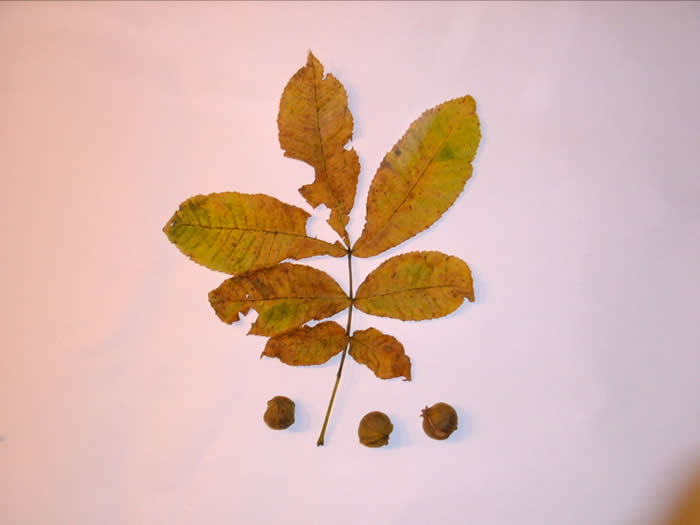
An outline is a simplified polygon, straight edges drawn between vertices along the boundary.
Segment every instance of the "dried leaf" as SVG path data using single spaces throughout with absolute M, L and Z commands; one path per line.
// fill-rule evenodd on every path
M 327 321 L 311 327 L 304 326 L 269 339 L 261 356 L 276 357 L 285 364 L 296 366 L 318 365 L 326 362 L 344 349 L 347 343 L 347 337 L 344 328 L 334 321 Z
M 331 244 L 306 235 L 306 224 L 310 215 L 300 208 L 282 202 L 272 197 L 260 194 L 252 195 L 233 192 L 194 196 L 182 203 L 163 229 L 169 239 L 186 255 L 196 262 L 209 268 L 231 274 L 237 274 L 272 266 L 287 258 L 298 259 L 325 254 L 339 257 L 346 254 L 345 248 L 338 242 Z
M 464 297 L 474 302 L 474 296 L 471 272 L 466 263 L 459 258 L 434 251 L 407 253 L 390 258 L 369 274 L 357 291 L 354 304 L 360 310 L 369 314 L 407 320 L 421 320 L 442 317 L 456 310 L 462 304 Z
M 323 75 L 323 66 L 310 51 L 306 65 L 296 72 L 286 86 L 282 95 L 278 117 L 279 139 L 281 147 L 285 152 L 285 156 L 304 161 L 315 169 L 315 179 L 313 183 L 301 187 L 299 191 L 313 208 L 324 203 L 331 211 L 328 224 L 349 244 L 345 227 L 348 221 L 348 215 L 353 206 L 360 167 L 358 156 L 354 149 L 347 150 L 343 147 L 353 136 L 353 118 L 348 107 L 346 91 L 341 83 L 331 74 Z
M 320 320 L 331 316 L 350 306 L 350 300 L 336 282 L 327 273 L 308 266 L 288 263 L 282 263 L 273 267 L 259 270 L 228 279 L 217 288 L 209 293 L 210 303 L 221 320 L 229 324 L 239 320 L 239 314 L 246 315 L 252 307 L 259 313 L 258 318 L 251 328 L 248 334 L 274 336 L 293 329 L 313 319 Z
M 382 379 L 389 379 L 402 376 L 407 380 L 411 380 L 411 365 L 410 358 L 405 354 L 403 345 L 393 336 L 387 335 L 374 328 L 355 331 L 350 341 L 349 353 L 359 364 L 364 364 L 374 372 L 376 376 Z
M 462 260 L 436 251 L 407 253 L 389 259 L 369 274 L 351 299 L 329 275 L 314 268 L 280 261 L 323 255 L 338 257 L 347 255 L 348 279 L 352 291 L 352 255 L 368 257 L 382 253 L 430 227 L 456 200 L 473 171 L 471 165 L 481 138 L 475 103 L 470 96 L 450 100 L 423 113 L 384 158 L 372 182 L 367 201 L 367 215 L 362 235 L 352 247 L 346 228 L 356 195 L 360 165 L 356 151 L 345 149 L 353 134 L 353 121 L 344 87 L 332 74 L 324 75 L 323 65 L 309 52 L 306 64 L 288 82 L 281 97 L 278 117 L 279 141 L 285 156 L 303 161 L 314 169 L 314 181 L 298 190 L 313 208 L 324 205 L 331 211 L 328 222 L 343 241 L 332 244 L 307 235 L 308 212 L 265 195 L 248 195 L 234 192 L 197 195 L 184 202 L 162 230 L 180 250 L 200 265 L 235 275 L 208 294 L 217 316 L 230 325 L 252 309 L 259 313 L 248 334 L 271 336 L 261 356 L 275 357 L 290 365 L 318 365 L 343 352 L 317 445 L 323 445 L 347 350 L 356 361 L 365 365 L 380 378 L 411 377 L 411 362 L 399 340 L 374 328 L 356 331 L 351 338 L 350 314 L 346 331 L 333 320 L 306 327 L 308 321 L 325 319 L 354 305 L 365 313 L 407 320 L 430 319 L 446 315 L 474 296 L 470 269 Z M 372 448 L 386 445 L 393 427 L 387 415 L 375 411 L 364 416 L 357 431 L 361 443 Z M 274 397 L 263 419 L 273 428 L 285 428 L 294 421 L 294 402 L 282 396 Z M 424 411 L 424 426 L 440 439 L 455 427 L 447 417 L 447 430 L 441 427 L 443 418 L 432 418 L 433 407 Z
M 412 123 L 404 135 L 384 158 L 371 184 L 368 196 L 366 221 L 362 234 L 353 247 L 353 255 L 360 257 L 370 257 L 397 245 L 429 227 L 452 205 L 463 189 L 472 172 L 471 162 L 475 155 L 480 139 L 480 129 L 474 100 L 470 95 L 445 102 L 423 113 L 419 119 Z

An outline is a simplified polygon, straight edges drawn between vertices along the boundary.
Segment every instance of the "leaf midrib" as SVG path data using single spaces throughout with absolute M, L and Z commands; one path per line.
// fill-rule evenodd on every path
M 370 299 L 392 295 L 411 291 L 420 290 L 425 290 L 447 288 L 452 288 L 462 290 L 462 288 L 458 286 L 454 285 L 436 285 L 434 286 L 430 286 L 407 288 L 403 289 L 364 297 L 358 297 L 356 294 L 355 300 L 357 301 L 366 299 Z
M 318 86 L 316 80 L 316 68 L 312 61 L 311 65 L 313 78 L 314 106 L 316 119 L 316 129 L 318 136 L 324 175 L 324 182 L 335 203 L 335 209 L 339 209 L 343 213 L 342 202 L 339 198 L 337 193 L 335 187 L 331 184 L 327 166 L 327 162 L 324 144 L 324 137 L 321 132 L 320 123 L 320 114 L 321 108 L 318 99 Z M 323 72 L 322 77 L 318 84 L 323 80 Z
M 299 297 L 296 296 L 292 297 L 278 297 L 255 299 L 246 299 L 248 298 L 238 299 L 237 298 L 225 299 L 231 302 L 241 302 L 250 303 L 266 301 L 287 300 L 308 300 L 310 299 L 315 300 L 346 299 L 349 301 L 351 300 L 345 295 L 339 295 L 335 296 L 321 296 Z
M 176 225 L 182 226 L 186 226 L 211 230 L 229 230 L 233 231 L 236 230 L 240 231 L 251 232 L 287 235 L 304 238 L 330 244 L 329 242 L 315 237 L 311 237 L 305 234 L 301 234 L 290 232 L 250 228 L 246 228 L 226 226 L 211 226 L 203 225 L 199 223 L 195 224 L 191 223 L 180 222 Z

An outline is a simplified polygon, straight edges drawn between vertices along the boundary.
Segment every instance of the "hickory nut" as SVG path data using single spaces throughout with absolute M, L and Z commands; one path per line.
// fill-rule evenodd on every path
M 295 403 L 290 399 L 284 396 L 275 396 L 267 402 L 267 408 L 264 417 L 264 421 L 270 428 L 278 430 L 285 429 L 291 426 L 295 420 Z
M 446 403 L 438 402 L 431 407 L 427 407 L 420 413 L 423 418 L 423 428 L 426 434 L 430 437 L 437 440 L 442 440 L 446 439 L 457 429 L 458 419 L 457 414 L 453 407 Z
M 389 436 L 393 430 L 393 426 L 388 416 L 382 412 L 374 411 L 365 415 L 360 422 L 358 433 L 360 443 L 368 447 L 374 448 L 378 448 L 388 444 L 389 440 Z

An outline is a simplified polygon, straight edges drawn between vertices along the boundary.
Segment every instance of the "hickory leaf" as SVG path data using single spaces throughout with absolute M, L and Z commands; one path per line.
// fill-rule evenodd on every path
M 407 320 L 423 320 L 445 316 L 457 309 L 462 303 L 465 297 L 470 301 L 474 301 L 474 293 L 471 272 L 466 263 L 459 258 L 434 251 L 412 252 L 390 258 L 369 274 L 356 292 L 354 304 L 359 310 L 369 314 Z
M 337 283 L 325 272 L 308 266 L 288 263 L 282 263 L 275 266 L 255 271 L 228 279 L 217 288 L 209 293 L 210 303 L 221 320 L 230 324 L 239 320 L 239 314 L 247 314 L 252 307 L 260 314 L 248 333 L 256 335 L 274 336 L 293 329 L 313 319 L 320 320 L 331 316 L 350 306 L 350 300 Z
M 278 116 L 279 142 L 287 157 L 302 160 L 315 169 L 315 179 L 313 183 L 300 187 L 299 192 L 313 208 L 325 204 L 331 211 L 328 224 L 350 245 L 345 227 L 349 219 L 348 215 L 353 206 L 360 167 L 358 156 L 354 149 L 346 150 L 345 145 L 353 136 L 353 118 L 348 107 L 347 94 L 342 84 L 331 73 L 323 77 L 324 68 L 313 54 L 309 51 L 306 65 L 297 71 L 289 81 L 282 94 Z
M 312 327 L 304 326 L 269 339 L 261 356 L 275 357 L 286 364 L 294 366 L 303 366 L 323 364 L 343 350 L 347 343 L 347 336 L 344 328 L 334 321 L 326 321 Z
M 435 251 L 413 252 L 391 257 L 371 272 L 353 293 L 353 256 L 366 257 L 377 255 L 405 241 L 434 224 L 459 196 L 472 172 L 472 163 L 481 137 L 474 99 L 469 95 L 450 100 L 424 112 L 382 160 L 369 188 L 364 229 L 353 245 L 347 229 L 356 194 L 360 165 L 356 151 L 346 148 L 352 137 L 354 124 L 344 86 L 309 51 L 305 65 L 294 74 L 283 89 L 278 116 L 279 143 L 286 157 L 303 161 L 314 169 L 314 180 L 298 189 L 312 209 L 324 204 L 330 211 L 328 223 L 343 241 L 330 242 L 307 235 L 309 212 L 266 195 L 228 192 L 197 195 L 183 201 L 162 230 L 184 255 L 200 265 L 233 275 L 209 293 L 209 300 L 218 318 L 230 325 L 254 309 L 258 316 L 247 333 L 269 337 L 260 356 L 275 358 L 291 366 L 321 365 L 340 353 L 338 369 L 317 445 L 322 445 L 347 355 L 368 368 L 380 379 L 411 378 L 411 361 L 399 340 L 374 328 L 351 331 L 354 308 L 368 314 L 406 320 L 434 319 L 455 311 L 465 300 L 475 301 L 470 269 L 462 259 Z M 322 255 L 347 258 L 348 288 L 347 294 L 331 276 L 316 268 L 287 262 Z M 346 327 L 326 319 L 346 309 L 348 313 Z M 312 326 L 305 324 L 315 320 L 324 321 Z
M 182 203 L 163 229 L 170 240 L 186 255 L 194 261 L 211 269 L 231 274 L 237 274 L 271 266 L 287 258 L 300 259 L 318 255 L 344 256 L 346 251 L 339 242 L 332 244 L 306 235 L 306 225 L 310 215 L 302 209 L 266 195 L 258 194 L 254 195 L 232 192 L 193 196 Z
M 373 371 L 379 379 L 389 379 L 402 376 L 409 382 L 411 378 L 411 365 L 410 358 L 405 354 L 403 345 L 393 336 L 384 334 L 375 328 L 355 331 L 350 340 L 349 354 L 360 364 L 364 364 Z
M 362 234 L 353 247 L 353 255 L 360 257 L 371 257 L 399 244 L 431 226 L 454 202 L 463 189 L 472 172 L 472 162 L 480 140 L 480 129 L 474 99 L 470 96 L 464 96 L 441 104 L 425 112 L 411 124 L 405 134 L 385 156 L 370 186 L 367 203 L 366 221 Z

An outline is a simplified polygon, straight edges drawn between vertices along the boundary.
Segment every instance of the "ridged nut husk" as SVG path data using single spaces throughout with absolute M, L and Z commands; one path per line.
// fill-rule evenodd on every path
M 446 439 L 457 429 L 458 423 L 458 417 L 454 408 L 448 404 L 443 402 L 439 402 L 430 407 L 423 409 L 420 416 L 423 417 L 423 428 L 426 434 L 430 437 L 437 440 L 442 440 Z
M 360 422 L 358 433 L 360 443 L 368 447 L 374 448 L 378 448 L 388 444 L 389 440 L 389 436 L 393 430 L 393 426 L 388 416 L 380 411 L 374 411 L 365 415 Z
M 284 396 L 275 396 L 267 402 L 267 408 L 264 417 L 265 423 L 271 428 L 277 430 L 285 429 L 291 426 L 295 420 L 295 403 L 290 399 Z

